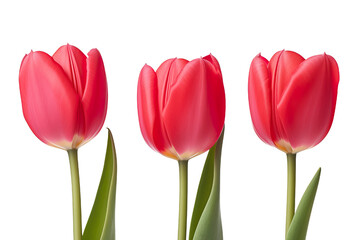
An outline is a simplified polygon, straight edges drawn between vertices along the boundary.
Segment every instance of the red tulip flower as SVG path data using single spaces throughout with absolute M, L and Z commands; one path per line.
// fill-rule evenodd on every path
M 168 157 L 179 160 L 187 160 L 206 151 L 212 147 L 218 138 L 223 128 L 225 115 L 225 94 L 220 67 L 215 57 L 208 55 L 208 56 L 190 61 L 174 58 L 166 61 L 158 68 L 156 72 L 150 66 L 145 65 L 141 71 L 138 84 L 138 112 L 141 131 L 144 138 L 148 145 L 155 150 Z
M 321 142 L 327 134 L 331 126 L 334 115 L 337 96 L 337 91 L 339 80 L 339 73 L 338 66 L 334 58 L 325 54 L 315 56 L 305 59 L 297 53 L 289 51 L 279 51 L 272 57 L 270 61 L 259 55 L 254 58 L 251 64 L 249 76 L 249 86 L 248 84 L 250 110 L 254 128 L 258 136 L 265 142 L 287 153 L 296 153 L 300 151 L 314 146 Z
M 338 66 L 334 58 L 326 54 L 318 55 L 305 59 L 297 53 L 289 51 L 279 51 L 272 57 L 270 61 L 259 55 L 254 58 L 250 68 L 248 89 L 250 110 L 254 128 L 258 136 L 265 142 L 287 153 L 288 175 L 287 184 L 288 184 L 286 216 L 286 235 L 293 236 L 306 235 L 306 231 L 299 234 L 298 229 L 307 229 L 309 218 L 293 221 L 295 209 L 296 156 L 297 152 L 313 147 L 322 141 L 330 129 L 334 116 L 339 78 L 339 71 Z M 305 209 L 298 207 L 300 213 L 296 216 L 306 215 L 310 217 L 311 209 L 316 194 L 312 194 L 311 197 L 305 197 L 302 201 L 309 208 Z M 317 189 L 320 175 L 320 169 L 310 184 L 309 189 Z M 293 228 L 290 226 L 294 222 Z
M 21 64 L 19 77 L 20 83 L 20 89 L 23 111 L 24 116 L 30 128 L 37 137 L 46 144 L 67 150 L 72 149 L 76 149 L 90 140 L 97 135 L 103 125 L 107 110 L 108 92 L 105 71 L 102 57 L 97 49 L 93 49 L 89 52 L 87 57 L 76 47 L 70 45 L 66 45 L 59 48 L 52 57 L 43 52 L 31 52 L 25 56 Z
M 59 48 L 52 57 L 43 52 L 32 52 L 24 57 L 20 69 L 19 77 L 21 98 L 24 117 L 32 131 L 40 140 L 49 145 L 63 149 L 68 151 L 71 175 L 73 202 L 73 218 L 74 240 L 81 240 L 82 234 L 80 188 L 77 149 L 97 135 L 103 125 L 107 110 L 108 92 L 104 66 L 102 58 L 98 50 L 94 49 L 89 52 L 87 57 L 77 48 L 68 44 Z
M 179 217 L 178 240 L 186 240 L 187 204 L 187 167 L 189 159 L 210 149 L 215 143 L 223 130 L 225 114 L 225 94 L 220 67 L 218 61 L 211 55 L 208 56 L 190 61 L 176 58 L 165 61 L 155 72 L 150 66 L 146 65 L 142 69 L 139 77 L 137 98 L 138 102 L 138 112 L 141 131 L 144 138 L 148 145 L 153 149 L 168 157 L 178 160 L 179 165 L 180 185 Z

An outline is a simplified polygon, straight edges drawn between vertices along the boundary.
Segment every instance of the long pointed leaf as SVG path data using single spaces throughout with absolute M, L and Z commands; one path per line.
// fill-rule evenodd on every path
M 293 219 L 290 225 L 286 238 L 286 240 L 305 240 L 306 238 L 307 231 L 311 213 L 318 186 L 321 172 L 321 168 L 319 168 L 303 195 L 303 196 L 299 204 Z
M 223 236 L 221 219 L 220 208 L 220 170 L 221 154 L 224 131 L 224 129 L 215 145 L 210 149 L 205 163 L 199 185 L 194 207 L 190 228 L 189 240 L 222 240 Z
M 116 191 L 117 169 L 117 163 L 115 147 L 112 135 L 110 129 L 108 131 L 108 141 L 107 148 L 102 176 L 99 185 L 97 193 L 92 210 L 85 228 L 82 240 L 115 240 L 115 199 Z

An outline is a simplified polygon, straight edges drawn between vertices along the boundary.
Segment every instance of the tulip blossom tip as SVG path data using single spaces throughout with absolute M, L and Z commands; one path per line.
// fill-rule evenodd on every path
M 89 55 L 89 53 L 94 51 L 98 52 L 100 51 L 96 48 L 92 48 L 88 53 Z

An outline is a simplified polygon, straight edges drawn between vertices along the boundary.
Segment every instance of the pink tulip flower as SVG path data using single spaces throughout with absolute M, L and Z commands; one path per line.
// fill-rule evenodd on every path
M 208 54 L 208 56 L 190 61 L 176 58 L 167 60 L 158 68 L 156 72 L 150 66 L 145 65 L 141 71 L 138 83 L 138 112 L 141 131 L 144 138 L 148 145 L 153 149 L 168 157 L 178 160 L 187 160 L 208 150 L 215 144 L 223 128 L 225 115 L 225 95 L 221 72 L 219 64 L 214 56 Z
M 51 56 L 43 52 L 31 52 L 24 57 L 20 69 L 19 79 L 23 113 L 26 121 L 33 132 L 40 140 L 49 145 L 67 150 L 78 148 L 95 137 L 103 125 L 106 116 L 107 108 L 108 94 L 106 76 L 102 57 L 97 49 L 92 49 L 86 57 L 77 47 L 66 45 L 61 47 Z
M 297 53 L 289 51 L 279 51 L 272 57 L 270 61 L 259 55 L 254 58 L 251 64 L 249 76 L 249 86 L 248 84 L 250 110 L 254 128 L 258 136 L 266 143 L 276 147 L 284 152 L 293 154 L 316 145 L 324 139 L 331 127 L 334 115 L 337 96 L 337 92 L 339 80 L 339 71 L 338 66 L 334 58 L 326 54 L 318 55 L 305 59 Z

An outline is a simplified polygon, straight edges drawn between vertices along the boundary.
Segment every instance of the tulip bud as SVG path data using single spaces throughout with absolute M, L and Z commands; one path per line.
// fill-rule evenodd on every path
M 221 72 L 219 64 L 214 56 L 210 55 L 203 58 L 199 58 L 191 61 L 176 58 L 167 60 L 158 68 L 156 72 L 149 66 L 145 65 L 141 71 L 138 84 L 138 109 L 139 121 L 142 134 L 148 145 L 155 150 L 168 157 L 178 160 L 187 160 L 206 151 L 212 147 L 220 135 L 223 128 L 225 115 L 225 95 Z
M 43 52 L 31 52 L 25 56 L 21 64 L 19 76 L 20 90 L 23 112 L 25 119 L 33 132 L 40 140 L 49 145 L 67 150 L 72 149 L 76 149 L 90 140 L 97 135 L 103 125 L 107 110 L 108 92 L 105 71 L 102 57 L 97 49 L 93 49 L 89 52 L 87 57 L 77 48 L 68 44 L 59 48 L 52 57 Z
M 302 150 L 313 147 L 322 141 L 325 137 L 330 129 L 334 115 L 337 96 L 337 91 L 339 80 L 339 71 L 338 66 L 334 58 L 326 54 L 318 55 L 305 59 L 297 53 L 289 51 L 280 51 L 273 56 L 270 61 L 259 55 L 254 58 L 251 64 L 249 76 L 249 84 L 248 86 L 250 111 L 254 128 L 259 138 L 270 145 L 274 146 L 287 153 L 296 153 Z

